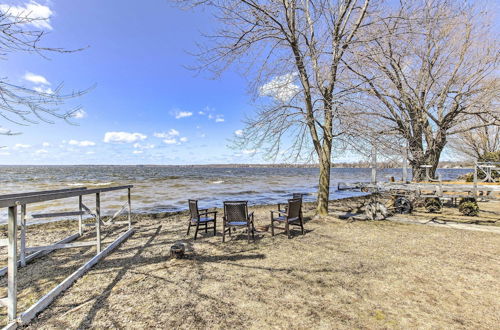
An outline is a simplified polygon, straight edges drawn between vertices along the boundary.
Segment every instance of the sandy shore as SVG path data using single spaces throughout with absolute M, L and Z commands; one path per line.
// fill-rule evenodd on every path
M 497 312 L 500 308 L 500 235 L 486 232 L 476 232 L 381 221 L 364 221 L 348 222 L 331 217 L 312 220 L 314 204 L 307 204 L 304 209 L 306 233 L 303 237 L 297 230 L 290 240 L 283 233 L 271 238 L 270 232 L 259 232 L 255 243 L 247 244 L 246 235 L 237 236 L 222 244 L 220 230 L 216 237 L 204 233 L 195 241 L 185 235 L 187 221 L 186 213 L 133 216 L 134 226 L 137 231 L 113 253 L 94 267 L 34 320 L 28 328 L 168 328 L 359 328 L 494 328 L 500 321 Z M 95 254 L 95 247 L 56 251 L 19 270 L 19 311 L 24 310 Z M 76 222 L 31 226 L 28 237 L 29 245 L 48 243 L 76 232 Z M 179 260 L 169 258 L 169 247 L 176 241 L 186 242 L 189 248 L 187 258 Z M 269 224 L 269 210 L 276 206 L 253 206 L 258 224 Z M 356 200 L 332 203 L 332 210 L 356 208 Z M 112 241 L 125 227 L 104 230 L 106 243 Z M 93 233 L 89 232 L 79 240 L 91 240 Z M 1 285 L 4 295 L 6 283 L 3 277 Z M 2 319 L 7 312 L 2 309 Z

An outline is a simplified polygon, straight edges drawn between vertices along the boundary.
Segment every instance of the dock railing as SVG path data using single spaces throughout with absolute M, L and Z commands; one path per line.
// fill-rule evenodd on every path
M 49 305 L 58 294 L 71 285 L 76 279 L 80 277 L 93 265 L 129 236 L 133 233 L 131 218 L 131 185 L 118 186 L 94 189 L 88 189 L 84 187 L 65 189 L 0 195 L 0 208 L 8 208 L 7 234 L 8 238 L 0 240 L 0 246 L 7 246 L 8 254 L 7 267 L 0 269 L 0 277 L 7 272 L 8 278 L 8 296 L 0 299 L 0 304 L 8 308 L 9 327 L 15 326 L 19 323 L 26 324 L 39 312 Z M 27 263 L 35 258 L 46 254 L 57 249 L 90 246 L 96 245 L 96 256 L 89 261 L 27 310 L 18 317 L 17 310 L 17 271 L 19 266 L 24 267 Z M 78 216 L 78 232 L 52 245 L 30 247 L 26 247 L 27 217 L 28 205 L 37 203 L 69 198 L 78 196 L 78 210 L 69 212 L 45 213 L 31 214 L 32 219 L 55 218 Z M 105 222 L 102 221 L 101 212 L 101 193 L 126 189 L 127 193 L 127 201 L 112 217 Z M 103 251 L 101 237 L 101 225 L 110 225 L 112 224 L 127 224 L 129 229 L 112 243 Z M 89 242 L 69 243 L 84 234 L 84 226 L 95 226 L 96 235 L 94 241 Z M 95 194 L 95 214 L 83 202 L 83 196 Z M 89 215 L 96 219 L 94 224 L 83 224 L 83 215 Z M 127 221 L 114 221 L 125 209 L 128 213 Z M 19 255 L 20 259 L 18 261 L 18 224 L 21 228 Z M 20 222 L 18 222 L 18 212 L 20 208 Z M 29 256 L 26 252 L 32 252 Z

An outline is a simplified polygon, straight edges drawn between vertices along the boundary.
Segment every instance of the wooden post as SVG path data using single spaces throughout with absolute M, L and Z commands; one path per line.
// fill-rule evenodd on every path
M 100 200 L 100 193 L 96 193 L 96 226 L 95 224 L 96 230 L 97 252 L 98 255 L 101 251 L 101 240 L 100 225 L 101 219 Z
M 372 184 L 376 184 L 377 182 L 377 170 L 376 165 L 377 167 L 377 149 L 375 143 L 375 141 L 373 141 L 372 149 L 371 162 L 371 182 Z
M 473 178 L 474 184 L 474 188 L 473 193 L 474 191 L 474 197 L 477 197 L 478 193 L 477 180 L 478 182 L 478 174 L 477 172 L 478 166 L 477 162 L 475 162 L 474 167 L 474 174 Z
M 9 321 L 15 320 L 17 316 L 17 268 L 18 264 L 17 255 L 17 206 L 10 206 L 8 209 L 8 277 L 8 315 Z
M 128 229 L 130 230 L 132 228 L 131 221 L 131 188 L 128 188 Z
M 78 226 L 79 224 L 79 235 L 82 236 L 83 234 L 83 224 L 82 226 L 83 219 L 83 215 L 81 214 L 79 216 Z M 79 211 L 82 212 L 83 209 L 82 204 L 82 195 L 80 195 L 79 198 Z
M 25 267 L 26 265 L 26 228 L 27 230 L 26 221 L 26 204 L 22 204 L 21 207 L 21 227 L 20 248 L 20 257 L 21 267 Z
M 404 150 L 403 159 L 403 168 L 402 179 L 403 183 L 406 183 L 408 180 L 408 147 L 406 146 Z

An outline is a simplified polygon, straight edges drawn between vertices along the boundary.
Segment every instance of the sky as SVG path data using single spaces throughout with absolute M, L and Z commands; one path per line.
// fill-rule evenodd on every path
M 63 121 L 19 127 L 0 120 L 0 130 L 8 128 L 23 133 L 15 136 L 0 136 L 0 164 L 168 164 L 262 163 L 267 162 L 258 150 L 236 149 L 230 147 L 232 139 L 243 131 L 242 119 L 253 114 L 252 101 L 245 78 L 230 69 L 215 80 L 207 74 L 198 74 L 185 68 L 196 64 L 196 59 L 188 53 L 194 51 L 197 42 L 203 42 L 202 32 L 210 31 L 214 23 L 213 17 L 204 10 L 186 11 L 174 6 L 169 0 L 131 1 L 111 1 L 93 0 L 79 1 L 57 0 L 0 0 L 0 11 L 7 5 L 20 10 L 27 9 L 48 20 L 37 23 L 47 33 L 42 45 L 84 50 L 68 54 L 47 53 L 48 59 L 32 54 L 14 53 L 1 63 L 0 74 L 14 84 L 50 92 L 62 83 L 64 91 L 92 89 L 82 97 L 69 101 L 66 107 L 81 106 L 82 110 L 78 112 L 73 120 L 78 125 L 70 125 Z M 351 155 L 344 155 L 335 161 L 351 161 L 359 159 Z
M 205 74 L 197 74 L 185 67 L 196 64 L 196 59 L 187 52 L 195 50 L 195 43 L 202 41 L 201 33 L 208 30 L 213 22 L 212 17 L 202 10 L 185 11 L 173 6 L 171 2 L 165 0 L 143 1 L 140 5 L 135 1 L 102 1 L 94 0 L 78 1 L 54 0 L 2 2 L 9 5 L 31 9 L 50 18 L 39 27 L 48 32 L 42 44 L 69 49 L 86 48 L 81 51 L 69 54 L 48 54 L 49 60 L 36 55 L 17 53 L 2 62 L 1 75 L 17 85 L 53 91 L 61 82 L 65 91 L 82 90 L 95 86 L 85 95 L 69 102 L 65 107 L 81 106 L 82 110 L 73 118 L 74 126 L 60 120 L 53 124 L 40 124 L 23 127 L 0 122 L 0 126 L 21 132 L 21 136 L 0 136 L 0 159 L 0 164 L 199 164 L 222 163 L 262 163 L 261 157 L 252 150 L 230 148 L 231 140 L 243 129 L 242 119 L 253 110 L 245 79 L 230 70 L 216 80 Z

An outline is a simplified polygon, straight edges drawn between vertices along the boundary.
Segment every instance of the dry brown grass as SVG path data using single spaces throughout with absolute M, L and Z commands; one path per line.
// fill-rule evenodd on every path
M 194 242 L 185 236 L 185 216 L 176 215 L 167 217 L 137 217 L 137 232 L 62 295 L 28 327 L 33 329 L 64 328 L 250 328 L 278 328 L 287 329 L 326 328 L 494 328 L 499 324 L 500 296 L 500 234 L 464 231 L 389 222 L 348 222 L 332 219 L 309 220 L 306 225 L 307 233 L 303 237 L 296 232 L 291 240 L 282 234 L 273 237 L 268 233 L 260 233 L 256 243 L 247 244 L 245 234 L 222 245 L 220 236 L 204 235 Z M 29 297 L 43 294 L 95 253 L 94 247 L 55 252 L 20 270 L 20 310 Z M 179 240 L 185 241 L 190 247 L 186 260 L 169 259 L 169 246 Z M 258 207 L 257 214 L 258 223 L 268 223 L 268 207 Z M 310 206 L 305 215 L 311 217 Z

